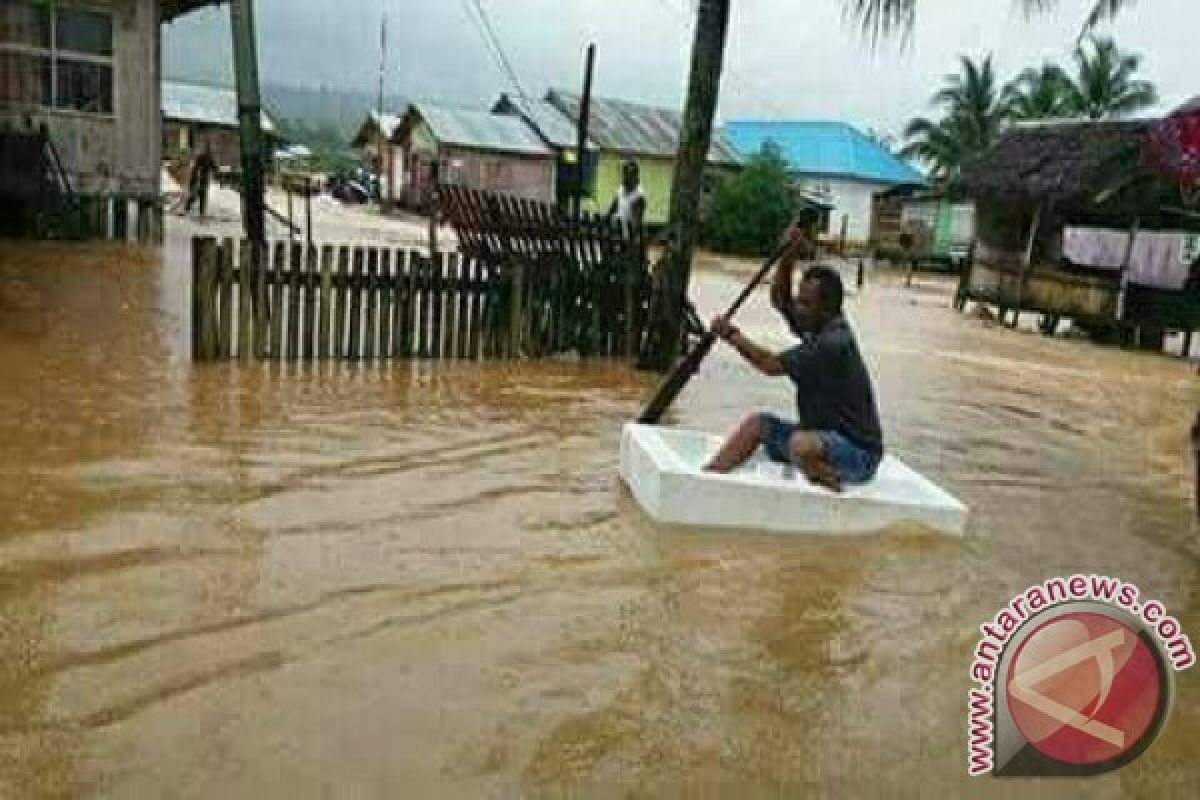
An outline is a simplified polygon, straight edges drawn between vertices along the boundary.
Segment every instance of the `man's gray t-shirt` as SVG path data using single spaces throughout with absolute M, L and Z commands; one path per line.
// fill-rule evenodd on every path
M 805 335 L 800 343 L 781 354 L 780 360 L 785 372 L 796 386 L 799 423 L 803 429 L 836 431 L 866 450 L 878 454 L 883 453 L 883 437 L 870 378 L 857 346 L 853 333 L 843 317 L 839 316 L 826 325 L 819 333 Z

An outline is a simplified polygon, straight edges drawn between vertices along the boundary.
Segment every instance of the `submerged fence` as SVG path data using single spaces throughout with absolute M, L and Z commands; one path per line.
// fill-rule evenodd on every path
M 572 350 L 588 356 L 637 356 L 643 330 L 650 283 L 643 260 L 621 256 L 597 239 L 586 257 L 556 245 L 491 256 L 459 252 L 431 255 L 419 251 L 360 245 L 307 245 L 302 242 L 269 242 L 257 256 L 249 242 L 198 236 L 192 242 L 193 282 L 192 349 L 195 360 L 238 359 L 324 359 L 455 358 L 482 359 L 545 355 Z

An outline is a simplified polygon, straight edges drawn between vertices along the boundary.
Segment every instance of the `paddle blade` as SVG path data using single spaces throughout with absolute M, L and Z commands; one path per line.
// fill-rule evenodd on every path
M 644 424 L 657 424 L 666 410 L 674 401 L 697 370 L 702 361 L 711 349 L 716 339 L 711 333 L 706 333 L 691 351 L 686 354 L 675 366 L 659 386 L 638 417 L 638 422 Z

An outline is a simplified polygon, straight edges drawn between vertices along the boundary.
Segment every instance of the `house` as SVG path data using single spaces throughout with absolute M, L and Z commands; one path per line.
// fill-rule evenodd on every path
M 556 107 L 545 101 L 517 98 L 503 93 L 492 109 L 492 113 L 513 115 L 525 121 L 554 152 L 556 156 L 556 200 L 561 206 L 574 193 L 577 167 L 578 130 Z M 591 196 L 595 190 L 598 151 L 590 136 L 585 145 L 585 154 L 583 162 L 583 181 L 585 194 Z
M 393 144 L 393 138 L 402 118 L 400 115 L 381 113 L 376 110 L 370 110 L 351 142 L 351 147 L 362 150 L 366 153 L 372 169 L 380 179 L 380 193 L 385 203 L 390 204 L 396 200 L 396 188 L 404 182 L 404 160 L 397 145 Z
M 1142 119 L 1023 123 L 1010 127 L 988 151 L 964 164 L 959 182 L 978 207 L 978 247 L 960 288 L 960 306 L 967 300 L 996 304 L 1003 309 L 1039 313 L 1044 333 L 1053 333 L 1060 318 L 1070 318 L 1102 339 L 1118 334 L 1151 349 L 1162 349 L 1164 330 L 1191 332 L 1200 328 L 1200 218 L 1182 202 L 1180 185 L 1153 168 L 1151 155 L 1158 133 L 1171 121 Z
M 628 160 L 638 163 L 647 203 L 645 220 L 648 225 L 663 225 L 667 219 L 676 158 L 683 115 L 673 110 L 594 96 L 591 101 L 587 135 L 599 152 L 593 189 L 583 206 L 588 210 L 602 212 L 607 210 L 620 184 L 622 163 Z M 715 130 L 708 157 L 710 171 L 706 177 L 706 189 L 710 188 L 716 175 L 737 169 L 740 160 L 732 145 Z M 545 95 L 545 102 L 566 117 L 572 129 L 579 123 L 581 96 L 562 90 L 552 89 Z
M 179 82 L 164 81 L 162 85 L 162 138 L 163 158 L 168 160 L 189 159 L 205 147 L 209 147 L 217 167 L 229 170 L 240 169 L 240 151 L 239 126 L 236 92 L 232 89 Z M 261 126 L 266 143 L 264 153 L 273 153 L 280 143 L 280 136 L 277 126 L 265 109 L 261 114 Z
M 967 259 L 975 237 L 975 205 L 951 192 L 906 184 L 899 185 L 874 194 L 870 229 L 869 248 L 876 257 L 958 267 Z
M 851 125 L 842 122 L 790 120 L 760 121 L 740 120 L 726 123 L 725 133 L 743 159 L 759 153 L 767 143 L 777 147 L 799 187 L 827 196 L 834 207 L 827 234 L 840 235 L 842 225 L 846 226 L 847 242 L 865 245 L 870 239 L 873 195 L 900 185 L 924 186 L 925 180 L 921 173 Z
M 97 227 L 119 231 L 126 222 L 144 238 L 156 238 L 162 222 L 159 204 L 161 157 L 160 110 L 160 24 L 192 9 L 210 4 L 210 0 L 90 0 L 86 4 L 61 0 L 5 0 L 0 5 L 0 160 L 7 165 L 0 175 L 0 217 L 20 230 L 23 220 L 45 217 L 44 211 L 61 212 L 65 226 L 67 216 L 114 222 Z M 54 209 L 45 206 L 54 198 Z
M 556 154 L 524 121 L 516 116 L 446 107 L 419 102 L 410 104 L 394 131 L 392 142 L 401 149 L 405 166 L 400 201 L 406 207 L 420 209 L 427 207 L 434 186 L 439 182 L 517 195 L 548 203 L 555 201 Z

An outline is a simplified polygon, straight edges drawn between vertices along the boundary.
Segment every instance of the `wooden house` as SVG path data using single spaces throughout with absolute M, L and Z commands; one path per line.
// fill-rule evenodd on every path
M 0 185 L 0 224 L 12 235 L 107 235 L 135 229 L 141 238 L 156 238 L 161 229 L 160 184 L 161 157 L 160 110 L 160 24 L 213 0 L 89 0 L 85 3 L 62 0 L 5 0 L 0 5 Z
M 1071 318 L 1101 336 L 1117 334 L 1152 349 L 1161 348 L 1165 329 L 1189 333 L 1200 327 L 1200 292 L 1195 234 L 1200 233 L 1200 214 L 1181 207 L 1178 187 L 1145 167 L 1144 147 L 1158 120 L 1112 120 L 1018 125 L 1006 132 L 991 150 L 964 166 L 961 183 L 977 203 L 978 242 L 975 257 L 960 285 L 960 304 L 968 299 L 994 304 L 1004 311 L 1041 313 L 1044 332 L 1053 332 L 1060 318 Z
M 918 185 L 902 184 L 876 193 L 872 199 L 868 246 L 874 257 L 896 261 L 959 268 L 968 258 L 975 239 L 975 205 L 943 190 L 930 190 Z
M 392 142 L 402 117 L 395 114 L 381 114 L 376 110 L 371 110 L 367 115 L 351 142 L 351 147 L 364 151 L 372 169 L 380 180 L 380 193 L 384 203 L 389 205 L 395 202 L 397 197 L 397 187 L 404 182 L 404 159 L 399 147 Z
M 590 138 L 586 141 L 582 161 L 578 156 L 578 131 L 575 125 L 553 105 L 543 100 L 533 100 L 502 94 L 492 108 L 492 113 L 512 115 L 523 120 L 556 155 L 555 195 L 557 203 L 562 207 L 576 190 L 577 171 L 582 169 L 583 192 L 585 197 L 593 197 L 596 191 L 598 150 Z
M 218 168 L 229 170 L 240 170 L 240 143 L 236 92 L 231 88 L 218 87 L 169 81 L 162 84 L 162 108 L 163 158 L 169 161 L 190 159 L 208 146 Z M 268 158 L 280 144 L 279 131 L 272 117 L 264 109 L 261 113 L 261 126 L 266 143 L 265 154 Z
M 404 207 L 421 210 L 428 206 L 435 186 L 441 183 L 512 194 L 551 203 L 555 200 L 555 153 L 522 118 L 510 115 L 445 107 L 422 102 L 411 104 L 398 122 L 392 140 L 403 155 L 405 165 L 399 200 Z

